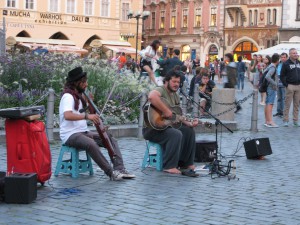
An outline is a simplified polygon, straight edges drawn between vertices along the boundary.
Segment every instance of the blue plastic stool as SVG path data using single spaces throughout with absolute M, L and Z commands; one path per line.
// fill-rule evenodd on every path
M 80 173 L 89 172 L 90 176 L 94 174 L 92 165 L 91 158 L 88 153 L 84 150 L 79 150 L 75 149 L 75 148 L 64 145 L 63 144 L 60 150 L 60 154 L 57 162 L 56 169 L 54 174 L 56 177 L 60 173 L 64 173 L 71 174 L 72 178 L 77 178 L 79 174 Z M 83 151 L 86 153 L 86 159 L 84 160 L 80 159 L 79 156 L 79 152 Z M 65 153 L 69 153 L 71 154 L 71 158 L 63 161 L 63 157 Z
M 142 166 L 143 170 L 146 166 L 152 166 L 156 168 L 156 170 L 161 171 L 163 170 L 163 162 L 162 149 L 161 145 L 150 141 L 146 141 L 146 150 L 143 161 Z M 150 149 L 151 151 L 153 147 L 154 148 L 156 149 L 156 153 L 150 153 Z

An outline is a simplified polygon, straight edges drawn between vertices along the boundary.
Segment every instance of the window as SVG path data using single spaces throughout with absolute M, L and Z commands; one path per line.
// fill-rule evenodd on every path
M 93 15 L 93 0 L 85 0 L 84 5 L 85 9 L 84 7 L 84 11 L 85 15 Z
M 297 0 L 297 11 L 296 20 L 300 20 L 300 0 Z
M 151 15 L 151 29 L 155 29 L 156 25 L 155 27 L 155 20 L 156 20 L 155 16 L 155 12 L 152 12 Z
M 129 10 L 129 3 L 122 3 L 122 20 L 124 21 L 128 21 L 129 20 L 127 14 L 128 16 Z
M 276 25 L 277 23 L 277 10 L 275 9 L 273 9 L 273 25 Z
M 160 20 L 161 18 L 160 23 L 160 27 L 161 29 L 165 28 L 165 11 L 161 11 L 160 15 L 161 13 L 161 17 Z
M 252 10 L 249 10 L 249 26 L 253 26 L 252 14 Z
M 50 7 L 49 8 L 51 12 L 58 12 L 59 10 L 58 6 L 59 8 L 59 2 L 58 1 L 60 0 L 50 0 L 49 5 Z
M 270 25 L 272 23 L 271 20 L 271 11 L 269 8 L 267 11 L 267 25 Z
M 67 0 L 67 8 L 66 6 L 67 10 L 66 12 L 69 13 L 75 13 L 75 0 Z
M 110 6 L 110 0 L 101 0 L 101 16 L 106 17 L 107 17 L 111 14 L 109 12 Z
M 34 9 L 34 0 L 26 0 L 25 5 L 25 9 Z
M 15 8 L 16 6 L 16 0 L 7 0 L 7 7 L 10 7 Z
M 176 24 L 176 10 L 172 10 L 171 15 L 171 28 L 175 28 Z
M 197 9 L 196 8 L 195 16 L 196 14 L 195 19 L 195 27 L 200 27 L 201 25 L 201 8 Z
M 211 26 L 216 26 L 217 19 L 216 14 L 217 16 L 217 9 L 218 8 L 214 7 L 212 8 L 211 9 L 211 13 L 210 20 L 211 18 L 210 25 Z
M 183 15 L 182 20 L 182 27 L 187 28 L 188 24 L 188 9 L 183 9 L 182 14 Z
M 258 12 L 256 9 L 254 12 L 254 25 L 257 26 L 258 18 Z

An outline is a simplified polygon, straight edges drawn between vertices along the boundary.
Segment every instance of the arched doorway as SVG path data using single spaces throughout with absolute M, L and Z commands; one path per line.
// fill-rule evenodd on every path
M 181 56 L 181 60 L 184 61 L 187 59 L 188 56 L 190 58 L 191 57 L 190 46 L 188 45 L 184 45 L 183 47 L 182 45 Z
M 208 56 L 206 58 L 205 66 L 208 67 L 210 62 L 212 62 L 216 59 L 218 58 L 218 50 L 217 46 L 213 44 L 213 45 L 210 46 L 208 52 Z
M 233 55 L 241 56 L 245 59 L 251 60 L 251 53 L 259 51 L 258 50 L 258 49 L 252 42 L 248 41 L 244 41 L 237 45 L 233 52 L 235 54 Z
M 69 40 L 69 38 L 64 34 L 60 32 L 58 32 L 54 34 L 48 39 L 58 39 L 65 40 Z
M 93 40 L 97 39 L 101 39 L 99 36 L 95 35 L 94 35 L 90 37 L 84 44 L 83 48 L 88 49 L 92 48 L 90 46 L 90 45 Z
M 27 31 L 24 30 L 20 32 L 15 36 L 18 37 L 30 37 L 30 36 Z

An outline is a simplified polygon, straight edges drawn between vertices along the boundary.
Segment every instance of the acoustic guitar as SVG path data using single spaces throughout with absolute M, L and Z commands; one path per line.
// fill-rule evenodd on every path
M 186 118 L 186 117 L 182 115 L 182 111 L 181 107 L 177 106 L 171 106 L 167 101 L 165 98 L 161 98 L 162 102 L 172 111 L 172 117 L 170 118 L 164 118 L 161 111 L 154 106 L 153 104 L 149 103 L 145 105 L 144 110 L 144 118 L 146 126 L 151 127 L 156 130 L 164 130 L 169 127 L 174 127 L 172 128 L 178 129 L 182 126 L 182 122 L 185 121 L 192 121 L 193 119 Z M 205 126 L 211 128 L 212 124 L 208 122 L 204 122 Z M 199 120 L 200 123 L 204 123 L 203 122 Z

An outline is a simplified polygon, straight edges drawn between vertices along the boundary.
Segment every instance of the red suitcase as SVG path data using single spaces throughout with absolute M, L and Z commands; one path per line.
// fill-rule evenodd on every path
M 46 181 L 51 178 L 51 155 L 50 148 L 46 134 L 45 130 L 45 126 L 43 122 L 36 120 L 30 122 L 20 119 L 6 119 L 5 124 L 6 135 L 7 155 L 7 174 L 16 173 L 36 173 L 38 181 L 42 184 Z

